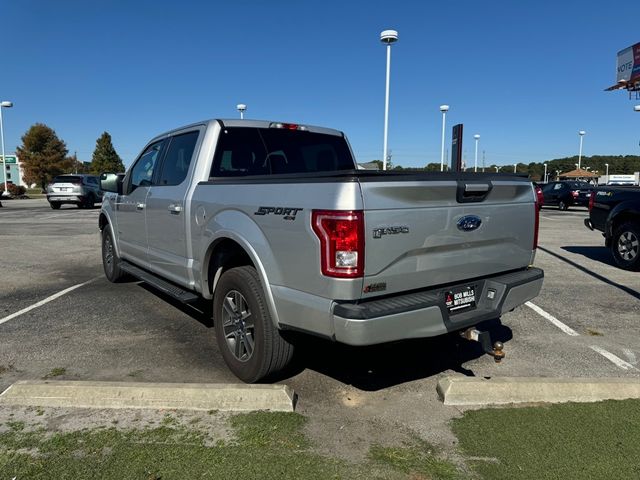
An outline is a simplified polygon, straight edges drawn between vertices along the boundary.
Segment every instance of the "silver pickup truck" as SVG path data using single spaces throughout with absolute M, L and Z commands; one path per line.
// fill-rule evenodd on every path
M 482 321 L 496 318 L 535 297 L 542 287 L 543 271 L 532 267 L 537 245 L 538 211 L 532 183 L 523 177 L 500 174 L 444 173 L 395 173 L 358 170 L 344 133 L 331 129 L 275 122 L 239 120 L 211 120 L 170 131 L 151 140 L 125 174 L 103 174 L 100 182 L 105 193 L 99 220 L 105 276 L 114 283 L 128 273 L 183 301 L 212 300 L 215 333 L 226 364 L 242 381 L 257 382 L 279 372 L 291 361 L 295 350 L 287 331 L 305 332 L 355 346 L 442 335 L 467 329 Z

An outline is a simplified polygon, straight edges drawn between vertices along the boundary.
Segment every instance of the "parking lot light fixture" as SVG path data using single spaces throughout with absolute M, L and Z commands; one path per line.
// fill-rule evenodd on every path
M 478 154 L 478 144 L 480 137 L 479 133 L 474 135 L 475 145 L 475 151 L 474 168 L 474 172 L 477 172 Z
M 396 42 L 398 39 L 398 32 L 394 30 L 386 30 L 381 32 L 380 39 L 382 43 L 386 44 L 387 48 L 386 75 L 385 104 L 384 130 L 383 149 L 383 170 L 386 170 L 388 154 L 387 146 L 388 132 L 388 122 L 389 100 L 390 67 L 391 57 L 391 44 Z
M 584 130 L 581 130 L 577 133 L 579 133 L 580 140 L 579 153 L 578 163 L 577 167 L 579 170 L 581 166 L 581 162 L 583 143 L 583 138 L 586 133 Z
M 446 116 L 446 112 L 450 109 L 449 105 L 441 105 L 440 110 L 442 113 L 442 129 L 441 152 L 441 167 L 440 172 L 444 171 L 444 162 L 445 154 L 444 156 L 445 146 L 445 132 Z
M 244 112 L 246 111 L 247 107 L 247 105 L 245 104 L 238 104 L 237 106 L 237 110 L 238 110 L 240 114 L 240 118 L 243 119 L 244 117 Z
M 2 108 L 9 108 L 13 107 L 13 103 L 10 101 L 2 101 L 0 104 L 0 139 L 2 155 L 2 164 L 4 184 L 4 190 L 3 195 L 9 195 L 6 168 L 6 162 L 4 140 L 3 124 L 2 113 Z

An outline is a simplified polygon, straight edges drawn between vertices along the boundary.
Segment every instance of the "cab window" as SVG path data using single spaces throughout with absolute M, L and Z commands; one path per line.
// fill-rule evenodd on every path
M 131 180 L 129 193 L 133 192 L 136 188 L 143 186 L 150 186 L 152 181 L 153 174 L 161 153 L 164 140 L 150 145 L 147 148 L 140 157 L 132 169 L 131 174 Z
M 159 186 L 177 185 L 181 184 L 186 178 L 196 145 L 199 133 L 198 131 L 194 131 L 172 137 L 166 153 L 158 182 Z

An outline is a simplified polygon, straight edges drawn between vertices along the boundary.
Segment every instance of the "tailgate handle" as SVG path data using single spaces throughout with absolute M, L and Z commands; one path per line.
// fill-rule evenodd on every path
M 458 181 L 457 194 L 457 199 L 458 203 L 466 203 L 481 202 L 485 200 L 493 187 L 492 182 L 483 182 L 473 183 L 461 181 Z

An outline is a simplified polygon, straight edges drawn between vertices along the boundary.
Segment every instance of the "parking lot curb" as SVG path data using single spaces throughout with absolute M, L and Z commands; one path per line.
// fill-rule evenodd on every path
M 165 409 L 240 411 L 249 411 L 262 410 L 292 412 L 295 406 L 295 392 L 286 385 L 209 384 L 170 383 L 107 382 L 85 381 L 17 381 L 0 394 L 0 405 L 55 407 L 96 408 Z
M 484 378 L 448 376 L 440 379 L 437 385 L 437 393 L 445 405 L 497 405 L 521 403 L 537 403 L 592 402 L 613 399 L 619 399 L 640 398 L 640 379 L 602 378 L 554 378 L 532 377 L 496 377 L 488 379 Z

